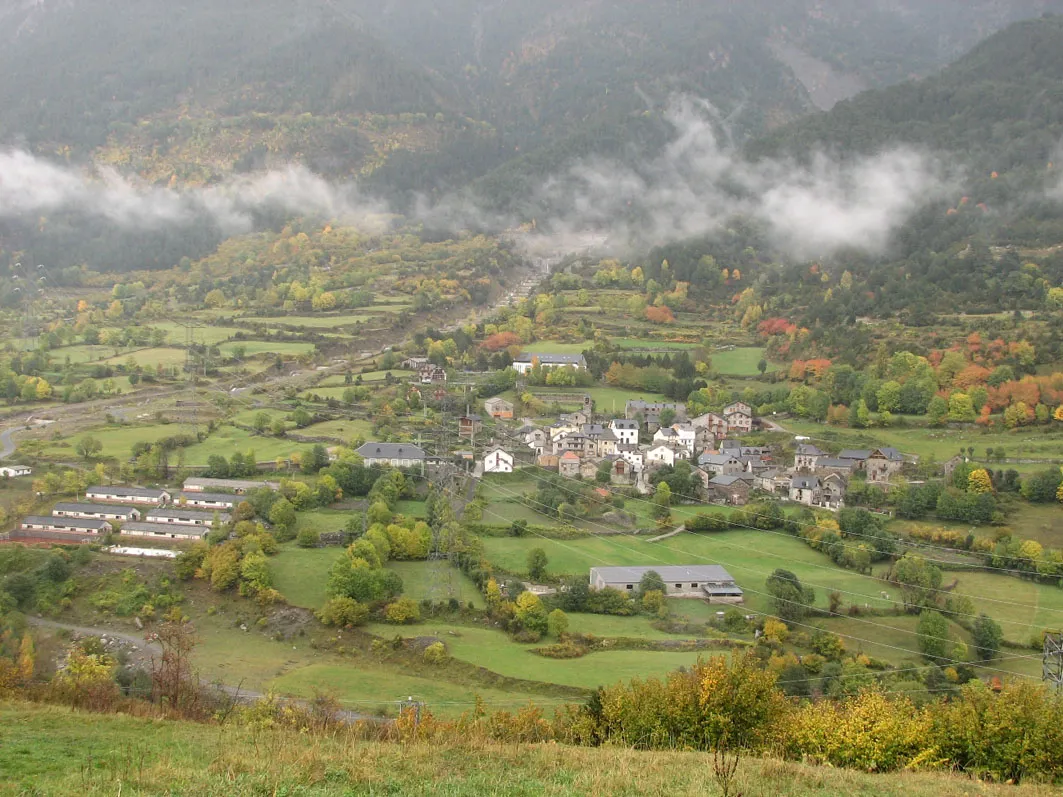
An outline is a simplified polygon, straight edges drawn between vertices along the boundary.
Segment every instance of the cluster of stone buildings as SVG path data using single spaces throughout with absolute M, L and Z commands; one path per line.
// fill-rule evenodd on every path
M 119 533 L 123 536 L 177 540 L 200 540 L 209 532 L 216 521 L 227 525 L 230 521 L 232 511 L 245 493 L 261 487 L 278 488 L 278 484 L 266 481 L 216 479 L 193 477 L 184 482 L 183 491 L 175 493 L 165 489 L 112 485 L 98 485 L 87 488 L 84 502 L 57 502 L 48 516 L 26 516 L 15 534 L 20 538 L 43 539 L 70 542 L 93 542 L 108 534 Z
M 650 478 L 657 470 L 688 461 L 701 487 L 699 500 L 736 505 L 746 504 L 754 493 L 768 494 L 813 507 L 836 510 L 842 507 L 850 479 L 858 472 L 865 473 L 868 483 L 888 486 L 900 472 L 906 458 L 896 449 L 845 450 L 833 456 L 808 443 L 799 443 L 792 463 L 781 461 L 780 453 L 768 447 L 742 445 L 741 436 L 760 426 L 749 404 L 735 402 L 718 413 L 706 413 L 690 419 L 684 403 L 628 401 L 623 418 L 598 419 L 590 408 L 562 415 L 557 422 L 546 427 L 526 421 L 510 435 L 511 445 L 490 447 L 482 461 L 482 473 L 511 473 L 518 461 L 531 462 L 571 478 L 595 479 L 606 462 L 612 485 L 635 488 L 647 495 L 651 490 Z M 505 421 L 513 417 L 513 403 L 494 397 L 483 404 L 486 415 Z

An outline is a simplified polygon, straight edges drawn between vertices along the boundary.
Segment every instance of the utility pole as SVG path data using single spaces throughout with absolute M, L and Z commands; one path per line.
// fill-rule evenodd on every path
M 1063 689 L 1063 633 L 1046 633 L 1044 637 L 1043 650 L 1043 680 L 1056 689 Z

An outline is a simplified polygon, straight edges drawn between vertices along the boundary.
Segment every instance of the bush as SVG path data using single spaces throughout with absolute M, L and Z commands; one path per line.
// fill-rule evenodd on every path
M 567 641 L 535 649 L 535 653 L 548 658 L 557 659 L 572 659 L 582 657 L 588 653 L 588 649 L 584 646 L 578 645 L 570 641 Z
M 401 598 L 388 605 L 385 610 L 385 617 L 387 622 L 395 624 L 411 624 L 420 621 L 420 609 L 416 601 L 409 598 Z
M 301 528 L 297 534 L 296 541 L 297 545 L 302 548 L 314 548 L 320 546 L 320 533 L 308 527 Z
M 329 599 L 317 614 L 318 619 L 326 626 L 349 627 L 361 625 L 368 619 L 369 613 L 368 607 L 349 597 L 338 597 Z
M 437 665 L 444 664 L 449 657 L 444 644 L 441 642 L 436 642 L 424 649 L 423 658 L 426 663 Z

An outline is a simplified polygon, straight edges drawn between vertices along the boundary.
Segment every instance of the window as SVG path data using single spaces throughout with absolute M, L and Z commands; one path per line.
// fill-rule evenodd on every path
M 631 584 L 629 584 L 625 586 L 627 590 L 633 590 L 633 585 Z
M 682 589 L 682 584 L 680 583 L 678 583 L 674 585 L 676 589 Z
M 697 588 L 699 584 L 695 583 L 691 583 L 691 588 Z

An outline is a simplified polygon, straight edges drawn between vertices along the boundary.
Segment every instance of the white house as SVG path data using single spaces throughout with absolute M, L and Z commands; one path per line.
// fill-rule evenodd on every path
M 13 478 L 17 477 L 28 476 L 32 474 L 32 470 L 29 466 L 21 465 L 9 465 L 0 467 L 0 478 Z
M 93 486 L 86 489 L 85 497 L 91 501 L 127 503 L 160 506 L 166 503 L 171 499 L 171 495 L 168 491 L 160 489 L 118 486 Z
M 637 420 L 631 419 L 614 419 L 609 423 L 609 427 L 616 436 L 620 445 L 637 445 L 639 434 L 639 424 Z
M 514 460 L 513 456 L 500 448 L 494 448 L 484 457 L 483 466 L 484 473 L 512 473 Z
M 697 434 L 697 431 L 693 425 L 677 423 L 671 426 L 676 435 L 676 441 L 690 453 L 694 452 Z
M 636 474 L 642 472 L 645 461 L 645 453 L 636 445 L 619 445 L 616 451 L 617 455 L 631 464 Z
M 667 466 L 672 467 L 678 459 L 682 459 L 681 451 L 676 446 L 666 443 L 660 443 L 648 449 L 645 453 L 645 461 L 648 463 L 659 463 Z
M 524 352 L 517 357 L 512 364 L 514 369 L 520 374 L 524 375 L 531 371 L 537 363 L 542 370 L 547 370 L 559 367 L 566 367 L 578 370 L 587 370 L 587 364 L 583 355 Z

